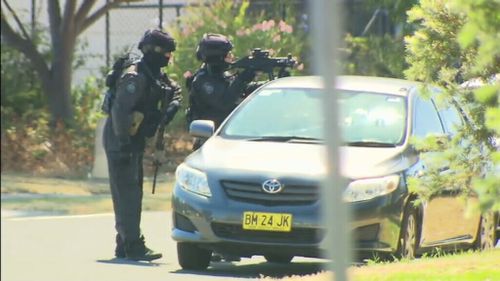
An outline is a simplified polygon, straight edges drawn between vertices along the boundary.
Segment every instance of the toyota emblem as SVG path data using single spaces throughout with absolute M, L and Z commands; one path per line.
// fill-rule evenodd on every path
M 276 179 L 270 179 L 265 181 L 264 181 L 262 185 L 262 190 L 267 193 L 273 194 L 281 192 L 284 186 Z

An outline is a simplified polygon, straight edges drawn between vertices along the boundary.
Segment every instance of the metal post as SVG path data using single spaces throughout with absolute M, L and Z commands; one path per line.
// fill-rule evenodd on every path
M 345 188 L 345 183 L 340 174 L 339 162 L 340 155 L 338 149 L 341 140 L 341 136 L 338 124 L 338 108 L 335 87 L 335 79 L 337 72 L 337 63 L 340 57 L 338 52 L 340 29 L 340 11 L 341 5 L 340 0 L 317 0 L 311 1 L 313 41 L 314 72 L 323 76 L 325 96 L 323 106 L 325 121 L 325 138 L 327 145 L 326 149 L 328 174 L 323 183 L 322 190 L 323 194 L 322 201 L 324 223 L 327 229 L 326 241 L 328 249 L 328 256 L 331 260 L 328 268 L 334 272 L 335 281 L 347 281 L 347 268 L 351 263 L 350 225 L 349 227 L 350 216 L 348 207 L 342 199 L 342 194 Z
M 105 15 L 105 39 L 106 57 L 106 67 L 109 68 L 110 66 L 110 39 L 109 41 L 110 35 L 110 21 L 109 10 L 108 10 Z M 106 0 L 106 4 L 108 4 L 110 0 Z
M 286 21 L 286 8 L 285 3 L 282 2 L 284 1 L 280 1 L 281 18 L 284 21 Z
M 180 10 L 181 6 L 180 5 L 176 5 L 178 6 L 175 6 L 176 12 L 176 17 L 179 18 L 180 16 Z
M 33 40 L 35 38 L 36 30 L 36 14 L 35 16 L 36 10 L 36 2 L 37 1 L 33 0 L 31 2 L 31 34 Z
M 159 27 L 160 31 L 162 29 L 163 21 L 163 0 L 159 0 Z

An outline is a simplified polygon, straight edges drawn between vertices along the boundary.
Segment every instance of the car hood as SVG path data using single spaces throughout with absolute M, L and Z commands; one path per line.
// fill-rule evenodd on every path
M 214 169 L 230 171 L 261 172 L 268 175 L 281 176 L 288 175 L 307 178 L 316 178 L 326 175 L 326 146 L 319 144 L 252 141 L 230 140 L 215 136 L 211 138 L 198 150 L 185 159 L 188 164 L 196 168 L 207 171 Z M 362 147 L 341 147 L 339 151 L 341 156 L 340 171 L 346 178 L 355 179 L 382 176 L 402 171 L 411 165 L 415 160 L 404 147 L 388 148 Z

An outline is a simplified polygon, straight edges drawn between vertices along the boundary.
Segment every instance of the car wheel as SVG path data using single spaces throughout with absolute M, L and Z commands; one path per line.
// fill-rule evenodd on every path
M 418 233 L 419 227 L 415 208 L 409 207 L 405 212 L 403 219 L 403 222 L 401 232 L 399 248 L 397 253 L 399 257 L 404 258 L 411 259 L 415 258 L 418 247 Z
M 210 262 L 212 251 L 204 249 L 193 243 L 177 243 L 177 249 L 178 261 L 180 265 L 183 269 L 192 270 L 203 270 L 207 268 Z
M 290 255 L 271 254 L 267 255 L 264 255 L 265 259 L 269 262 L 274 263 L 287 264 L 291 262 L 294 256 Z
M 491 249 L 495 247 L 496 239 L 496 224 L 495 217 L 493 212 L 489 212 L 482 215 L 479 226 L 478 233 L 476 241 L 476 248 L 481 251 Z

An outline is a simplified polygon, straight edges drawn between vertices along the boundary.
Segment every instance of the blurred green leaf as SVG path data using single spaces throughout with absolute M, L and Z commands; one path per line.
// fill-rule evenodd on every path
M 474 93 L 475 98 L 480 102 L 484 104 L 491 104 L 495 102 L 498 102 L 498 96 L 500 88 L 499 85 L 485 85 L 475 90 Z
M 470 46 L 475 40 L 477 31 L 478 33 L 478 27 L 473 24 L 469 22 L 470 23 L 465 24 L 458 34 L 458 40 L 462 48 L 466 48 Z

